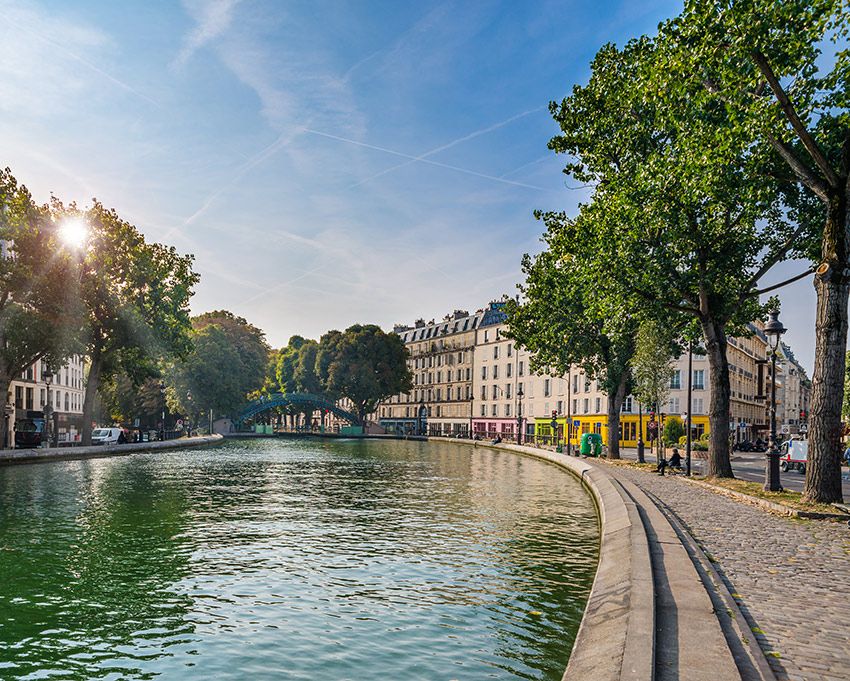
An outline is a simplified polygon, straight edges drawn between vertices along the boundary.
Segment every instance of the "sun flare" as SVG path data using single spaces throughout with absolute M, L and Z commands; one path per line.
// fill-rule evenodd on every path
M 84 221 L 79 218 L 70 218 L 61 223 L 59 229 L 59 236 L 63 243 L 71 248 L 78 249 L 82 248 L 85 244 L 88 237 L 88 229 Z

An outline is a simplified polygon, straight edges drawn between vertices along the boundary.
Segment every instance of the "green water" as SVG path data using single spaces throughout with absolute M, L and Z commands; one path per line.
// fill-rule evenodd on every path
M 191 451 L 0 468 L 0 679 L 424 679 L 561 679 L 596 569 L 599 531 L 592 501 L 573 477 L 543 462 L 451 443 L 256 440 Z

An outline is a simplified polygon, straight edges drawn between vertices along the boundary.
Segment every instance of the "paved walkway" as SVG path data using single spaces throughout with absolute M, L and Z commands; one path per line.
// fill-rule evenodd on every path
M 686 525 L 694 538 L 713 559 L 744 613 L 748 617 L 778 679 L 793 681 L 850 681 L 850 532 L 846 523 L 803 520 L 780 517 L 689 484 L 678 477 L 662 477 L 648 472 L 596 462 L 617 478 L 629 480 L 656 497 Z

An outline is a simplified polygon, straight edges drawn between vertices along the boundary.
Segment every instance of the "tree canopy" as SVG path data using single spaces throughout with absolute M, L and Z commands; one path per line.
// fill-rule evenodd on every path
M 322 384 L 327 393 L 351 400 L 361 420 L 374 410 L 380 401 L 397 394 L 408 392 L 412 387 L 412 375 L 407 366 L 408 351 L 397 334 L 384 332 L 379 326 L 355 324 L 342 332 L 336 330 L 330 331 L 321 337 L 315 364 Z

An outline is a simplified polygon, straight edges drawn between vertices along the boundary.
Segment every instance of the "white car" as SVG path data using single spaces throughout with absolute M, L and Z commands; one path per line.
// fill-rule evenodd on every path
M 113 427 L 106 428 L 98 428 L 92 431 L 92 445 L 115 444 L 121 444 L 126 442 L 126 436 L 123 435 L 123 431 L 121 428 Z

